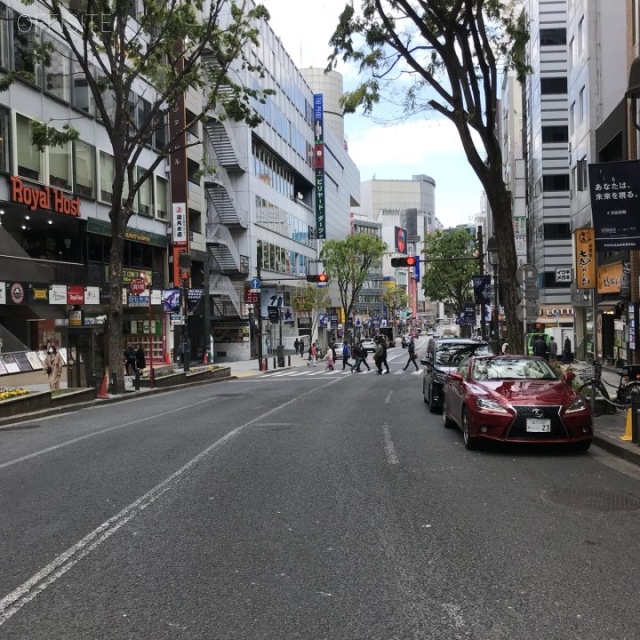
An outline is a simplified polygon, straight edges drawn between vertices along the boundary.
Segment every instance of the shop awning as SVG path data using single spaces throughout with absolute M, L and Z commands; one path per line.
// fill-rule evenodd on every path
M 597 307 L 601 310 L 615 308 L 617 305 L 628 302 L 622 299 L 613 299 L 611 300 L 602 300 L 597 303 Z

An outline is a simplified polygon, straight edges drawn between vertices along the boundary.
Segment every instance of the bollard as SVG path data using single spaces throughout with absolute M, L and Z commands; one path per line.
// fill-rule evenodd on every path
M 291 357 L 289 354 L 287 357 L 287 366 L 290 367 L 291 367 Z
M 276 369 L 277 367 L 277 358 L 274 357 L 273 360 L 273 369 Z
M 631 426 L 631 442 L 638 444 L 638 413 L 640 410 L 640 394 L 632 392 L 631 397 L 631 411 L 632 415 Z
M 135 371 L 134 382 L 134 390 L 139 392 L 140 388 L 140 372 L 138 368 L 136 367 Z

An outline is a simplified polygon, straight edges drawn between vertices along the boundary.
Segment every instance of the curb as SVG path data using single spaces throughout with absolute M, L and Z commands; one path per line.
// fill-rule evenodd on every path
M 623 459 L 636 465 L 640 466 L 640 448 L 639 446 L 637 452 L 622 445 L 609 438 L 594 434 L 593 441 L 593 445 L 605 450 Z

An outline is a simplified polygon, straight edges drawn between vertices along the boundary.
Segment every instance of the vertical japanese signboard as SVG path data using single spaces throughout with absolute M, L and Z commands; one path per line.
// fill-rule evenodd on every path
M 596 251 L 640 250 L 640 177 L 640 160 L 589 164 L 590 191 Z
M 574 233 L 576 264 L 575 266 L 576 280 L 576 287 L 579 289 L 591 289 L 595 288 L 596 281 L 595 260 L 595 250 L 594 229 L 590 228 L 583 228 L 575 231 Z
M 315 179 L 315 187 L 316 195 L 315 199 L 316 209 L 316 217 L 317 239 L 326 239 L 325 183 L 324 166 L 324 143 L 323 132 L 324 128 L 323 117 L 323 94 L 314 94 L 314 125 L 315 149 L 314 157 Z

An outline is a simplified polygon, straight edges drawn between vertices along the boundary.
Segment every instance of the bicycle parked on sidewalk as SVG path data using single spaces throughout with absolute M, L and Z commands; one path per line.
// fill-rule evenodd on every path
M 640 393 L 640 365 L 625 365 L 615 372 L 620 376 L 617 388 L 602 378 L 602 362 L 594 360 L 589 368 L 575 371 L 583 383 L 578 389 L 578 393 L 592 403 L 592 411 L 595 418 L 605 414 L 613 414 L 618 409 L 630 409 L 633 393 Z M 615 396 L 612 398 L 606 386 L 616 389 Z

